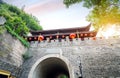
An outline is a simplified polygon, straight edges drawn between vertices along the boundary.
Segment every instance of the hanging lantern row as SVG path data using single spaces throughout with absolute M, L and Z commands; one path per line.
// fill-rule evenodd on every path
M 44 39 L 44 37 L 43 36 L 39 36 L 37 40 L 37 37 L 34 38 L 34 40 L 31 39 L 33 38 L 29 37 L 28 40 L 29 41 L 33 41 L 38 40 L 39 41 L 43 41 Z M 76 37 L 74 36 L 69 36 L 72 38 L 70 39 L 74 39 Z M 96 40 L 96 37 L 92 37 L 92 40 Z M 82 38 L 80 39 L 84 40 L 84 38 Z M 25 38 L 26 40 L 28 39 L 26 38 Z M 102 39 L 101 37 L 100 39 Z
M 79 33 L 79 37 L 84 37 L 91 36 L 91 37 L 95 35 L 92 33 L 89 34 L 85 33 L 83 34 L 82 32 L 80 35 Z M 68 36 L 72 39 L 76 38 L 76 36 L 78 36 L 77 34 L 73 33 L 72 33 Z
M 29 41 L 33 41 L 37 40 L 40 41 L 44 40 L 44 36 L 41 35 L 37 37 L 32 37 L 24 38 Z
M 89 34 L 85 33 L 78 34 L 74 33 L 70 33 L 72 34 L 69 34 L 69 38 L 72 39 L 76 38 L 76 37 L 80 38 L 78 37 L 84 38 L 82 37 L 87 37 L 88 36 L 93 37 L 93 41 L 94 40 L 96 40 L 96 38 L 92 36 L 94 36 L 94 34 L 92 33 Z M 43 35 L 39 35 L 38 37 L 31 37 L 25 38 L 26 40 L 31 41 L 36 41 L 34 40 L 43 41 L 45 39 Z M 48 37 L 51 39 L 54 38 L 52 35 Z M 60 36 L 58 35 L 56 35 L 56 39 L 58 39 Z M 61 36 L 64 40 L 65 36 L 65 35 L 63 35 Z
M 80 34 L 80 37 L 86 36 L 84 37 L 90 36 L 91 37 L 95 35 L 92 33 L 88 34 L 87 33 L 83 34 Z

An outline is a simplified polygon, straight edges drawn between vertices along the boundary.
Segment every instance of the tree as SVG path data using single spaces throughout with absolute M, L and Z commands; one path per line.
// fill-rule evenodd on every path
M 83 6 L 89 8 L 90 8 L 101 5 L 103 2 L 108 1 L 106 0 L 64 0 L 64 4 L 68 7 L 73 4 L 83 2 Z
M 120 0 L 64 0 L 64 1 L 63 3 L 68 7 L 73 4 L 83 2 L 83 6 L 87 8 L 91 8 L 92 9 L 88 16 L 87 15 L 87 20 L 91 22 L 94 26 L 97 31 L 99 28 L 107 26 L 107 24 L 120 24 L 120 6 L 119 8 L 120 4 Z
M 27 36 L 27 34 L 28 34 L 30 30 L 42 30 L 42 28 L 39 24 L 37 20 L 38 19 L 34 19 L 36 18 L 26 13 L 22 10 L 21 10 L 18 8 L 14 6 L 7 4 L 3 2 L 1 3 L 0 1 L 0 16 L 1 16 L 5 17 L 6 21 L 4 25 L 5 29 L 13 36 L 19 39 L 24 45 L 28 47 L 29 46 L 28 43 L 23 37 Z M 4 32 L 1 30 L 4 28 L 0 28 L 0 33 Z

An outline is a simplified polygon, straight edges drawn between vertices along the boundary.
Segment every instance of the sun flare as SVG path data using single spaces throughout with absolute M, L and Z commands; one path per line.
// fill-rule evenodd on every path
M 100 30 L 98 32 L 97 37 L 103 37 L 107 38 L 112 36 L 116 36 L 120 35 L 120 31 L 119 33 L 120 29 L 120 27 L 115 25 L 116 24 L 112 25 L 108 25 L 107 28 L 100 28 Z
M 102 32 L 103 36 L 107 38 L 114 35 L 115 33 L 115 28 L 116 27 L 112 26 L 109 28 L 104 32 Z

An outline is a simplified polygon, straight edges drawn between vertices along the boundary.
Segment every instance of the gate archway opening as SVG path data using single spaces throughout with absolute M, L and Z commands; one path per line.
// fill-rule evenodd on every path
M 44 59 L 40 61 L 38 62 L 40 63 L 36 63 L 31 70 L 29 74 L 28 78 L 60 78 L 58 77 L 62 75 L 63 77 L 63 75 L 67 77 L 68 78 L 74 78 L 72 77 L 71 76 L 70 72 L 71 72 L 69 68 L 68 64 L 66 64 L 66 62 L 64 60 L 57 57 L 50 57 L 45 59 Z

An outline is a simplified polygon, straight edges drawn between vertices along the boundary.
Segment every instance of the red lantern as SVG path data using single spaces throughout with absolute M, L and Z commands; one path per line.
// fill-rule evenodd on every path
M 35 40 L 38 38 L 34 37 Z
M 56 38 L 58 39 L 59 37 L 57 34 Z
M 50 36 L 50 39 L 52 39 L 52 36 Z
M 69 35 L 71 39 L 74 39 L 76 36 L 76 34 L 74 33 L 72 33 Z
M 32 40 L 31 36 L 30 38 L 29 36 L 29 40 Z
M 64 34 L 63 36 L 62 34 L 62 38 L 65 38 Z
M 96 40 L 96 37 L 93 37 L 93 40 Z
M 81 38 L 83 35 L 84 34 L 80 34 Z
M 93 35 L 91 32 L 90 34 L 91 38 Z
M 87 34 L 84 35 L 87 36 Z
M 39 36 L 38 37 L 38 41 L 41 41 L 45 38 L 41 35 Z

